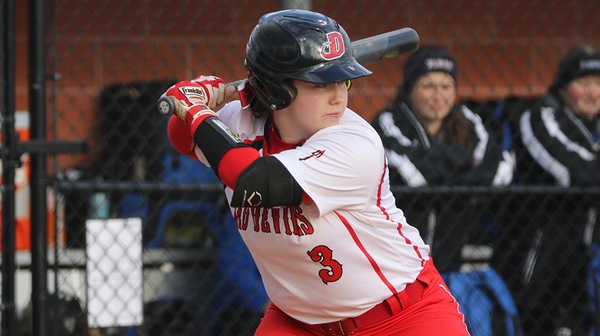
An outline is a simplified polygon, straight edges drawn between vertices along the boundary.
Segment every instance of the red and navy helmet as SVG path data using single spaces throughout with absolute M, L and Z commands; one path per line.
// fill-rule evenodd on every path
M 373 73 L 358 63 L 354 57 L 350 39 L 345 31 L 336 21 L 322 14 L 304 10 L 284 10 L 263 15 L 251 34 L 247 45 L 245 63 L 248 74 L 248 78 L 257 99 L 272 110 L 282 109 L 288 106 L 294 98 L 297 92 L 291 80 L 299 80 L 319 84 L 341 82 L 368 75 Z

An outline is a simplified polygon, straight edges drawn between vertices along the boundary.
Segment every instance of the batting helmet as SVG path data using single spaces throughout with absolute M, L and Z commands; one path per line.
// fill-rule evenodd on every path
M 292 83 L 293 79 L 320 84 L 325 84 L 346 81 L 371 74 L 371 72 L 358 63 L 354 57 L 350 39 L 345 31 L 336 21 L 322 14 L 304 10 L 284 10 L 263 15 L 252 32 L 247 45 L 245 62 L 249 81 L 253 88 L 256 98 L 264 105 L 273 110 L 281 109 L 289 106 L 297 92 Z

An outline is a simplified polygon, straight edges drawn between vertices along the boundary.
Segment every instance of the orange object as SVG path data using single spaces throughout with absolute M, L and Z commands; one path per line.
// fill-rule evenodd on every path
M 17 251 L 31 250 L 31 229 L 30 206 L 30 191 L 29 187 L 30 175 L 30 162 L 28 153 L 21 156 L 22 166 L 15 168 L 15 247 Z M 53 247 L 55 243 L 55 218 L 54 199 L 53 195 L 49 193 L 47 203 L 47 219 L 48 241 L 48 247 Z M 29 140 L 29 129 L 28 124 L 24 125 L 17 125 L 16 130 L 19 134 L 20 141 L 25 141 Z M 64 243 L 64 233 L 59 233 L 60 243 Z M 0 217 L 2 213 L 4 202 L 0 206 Z M 1 239 L 2 235 L 2 230 L 0 230 L 0 249 L 2 245 Z M 0 186 L 2 183 L 2 178 L 0 174 Z

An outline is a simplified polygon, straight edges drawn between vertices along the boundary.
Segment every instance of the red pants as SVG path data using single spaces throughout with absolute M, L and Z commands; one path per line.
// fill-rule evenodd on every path
M 393 316 L 352 333 L 353 336 L 363 336 L 372 335 L 383 336 L 387 335 L 394 336 L 425 336 L 438 335 L 469 336 L 467 328 L 464 322 L 464 317 L 460 312 L 459 305 L 453 297 L 430 259 L 419 276 L 419 280 L 427 284 L 423 297 Z M 259 336 L 278 336 L 327 335 L 319 327 L 302 323 L 288 316 L 275 306 L 271 305 L 265 314 L 255 334 Z

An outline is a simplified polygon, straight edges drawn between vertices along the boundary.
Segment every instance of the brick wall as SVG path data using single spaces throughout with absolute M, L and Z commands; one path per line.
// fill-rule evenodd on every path
M 59 117 L 57 137 L 64 140 L 85 138 L 93 126 L 91 120 L 98 118 L 98 97 L 103 87 L 120 82 L 160 79 L 186 79 L 201 73 L 213 73 L 229 81 L 244 77 L 243 60 L 247 37 L 262 13 L 277 10 L 278 1 L 189 1 L 119 0 L 95 1 L 56 0 L 56 7 L 48 9 L 53 34 L 47 37 L 49 48 L 47 56 L 55 55 L 55 69 L 61 76 L 54 87 L 48 86 L 48 94 L 56 94 L 56 110 Z M 419 33 L 422 44 L 437 44 L 448 48 L 459 61 L 459 91 L 462 98 L 474 100 L 500 99 L 508 95 L 530 96 L 541 94 L 551 81 L 556 64 L 562 53 L 575 43 L 586 42 L 600 45 L 600 36 L 595 16 L 600 10 L 600 2 L 595 0 L 565 1 L 520 1 L 516 0 L 464 1 L 355 0 L 351 1 L 312 1 L 312 9 L 327 14 L 341 23 L 352 38 L 357 39 L 404 27 L 411 27 Z M 351 107 L 368 120 L 392 98 L 402 77 L 403 56 L 368 66 L 375 73 L 371 78 L 358 80 L 351 93 Z M 28 110 L 27 65 L 28 1 L 17 1 L 16 74 L 17 110 Z M 63 159 L 69 166 L 85 159 L 85 155 L 74 155 Z M 74 118 L 83 120 L 75 125 L 59 121 Z

